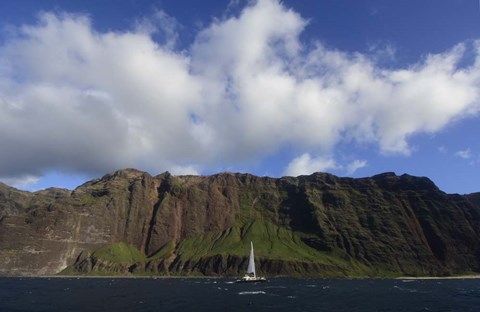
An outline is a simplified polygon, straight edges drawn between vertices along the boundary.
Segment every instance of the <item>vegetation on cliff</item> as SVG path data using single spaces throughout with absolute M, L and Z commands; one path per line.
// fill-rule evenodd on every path
M 278 179 L 241 174 L 226 173 L 210 176 L 175 176 L 165 173 L 155 177 L 133 169 L 125 169 L 86 183 L 72 192 L 54 189 L 33 193 L 21 192 L 5 186 L 0 186 L 0 259 L 6 263 L 0 270 L 4 274 L 37 274 L 56 273 L 68 267 L 64 273 L 89 274 L 232 275 L 244 274 L 250 241 L 254 241 L 259 271 L 268 275 L 311 276 L 356 276 L 447 275 L 480 270 L 480 201 L 478 193 L 464 196 L 444 194 L 429 179 L 389 173 L 361 179 L 341 178 L 321 173 L 296 178 L 286 177 Z

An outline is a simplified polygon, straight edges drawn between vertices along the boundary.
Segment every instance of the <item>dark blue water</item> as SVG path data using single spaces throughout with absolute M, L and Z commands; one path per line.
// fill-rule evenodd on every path
M 148 279 L 42 278 L 0 278 L 0 311 L 183 311 L 336 311 L 480 311 L 480 280 L 417 280 L 413 281 L 391 280 L 322 280 L 274 279 L 262 284 L 234 284 L 232 280 L 222 279 Z

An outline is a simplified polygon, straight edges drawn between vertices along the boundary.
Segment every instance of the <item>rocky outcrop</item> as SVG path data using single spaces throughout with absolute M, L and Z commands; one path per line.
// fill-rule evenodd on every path
M 313 275 L 322 276 L 410 274 L 415 275 L 441 275 L 480 270 L 480 193 L 463 196 L 445 194 L 427 178 L 387 173 L 363 179 L 342 178 L 322 173 L 297 177 L 272 178 L 241 174 L 224 173 L 210 176 L 172 176 L 168 172 L 154 177 L 135 169 L 125 169 L 86 183 L 73 190 L 51 189 L 32 193 L 19 191 L 0 183 L 0 274 L 55 274 L 69 267 L 70 272 L 87 273 L 94 271 L 111 273 L 237 275 L 244 271 L 249 241 L 255 240 L 259 271 L 274 275 Z M 145 258 L 141 261 L 95 255 L 95 250 L 120 241 L 137 249 Z

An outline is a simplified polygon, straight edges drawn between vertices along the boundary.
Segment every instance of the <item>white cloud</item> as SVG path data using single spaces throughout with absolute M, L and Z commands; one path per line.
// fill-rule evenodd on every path
M 200 173 L 197 167 L 192 165 L 187 166 L 183 166 L 173 165 L 170 170 L 169 170 L 171 174 L 176 175 L 199 175 Z
M 384 69 L 377 64 L 375 56 L 347 53 L 327 48 L 320 43 L 302 42 L 299 37 L 309 22 L 276 0 L 259 0 L 250 4 L 237 15 L 217 20 L 199 32 L 189 51 L 174 51 L 178 23 L 160 10 L 150 24 L 144 21 L 130 32 L 99 32 L 94 30 L 88 18 L 80 15 L 46 13 L 41 15 L 38 24 L 19 27 L 16 34 L 4 40 L 0 48 L 0 174 L 5 177 L 38 176 L 51 169 L 98 174 L 124 167 L 136 167 L 154 172 L 183 168 L 190 172 L 199 172 L 218 163 L 237 165 L 259 160 L 288 146 L 306 153 L 292 161 L 287 173 L 336 168 L 332 159 L 311 158 L 310 154 L 329 155 L 339 142 L 375 143 L 382 153 L 408 154 L 412 152 L 408 142 L 414 134 L 438 132 L 453 121 L 478 113 L 480 88 L 480 42 L 474 48 L 475 62 L 465 68 L 458 65 L 468 47 L 459 45 L 441 54 L 430 55 L 408 68 Z M 156 26 L 165 37 L 161 44 L 153 41 Z
M 284 175 L 289 176 L 309 175 L 315 172 L 322 172 L 327 171 L 331 169 L 335 169 L 339 168 L 334 159 L 331 158 L 321 157 L 312 158 L 309 153 L 306 153 L 292 160 L 285 170 Z
M 350 175 L 354 173 L 359 169 L 363 168 L 367 166 L 367 161 L 365 160 L 355 160 L 353 161 L 347 165 L 346 172 Z
M 63 168 L 85 172 L 103 172 L 141 163 L 148 168 L 157 166 L 155 162 L 164 163 L 168 167 L 197 147 L 189 131 L 190 125 L 189 112 L 192 105 L 198 102 L 200 95 L 198 81 L 189 74 L 189 59 L 159 46 L 152 41 L 147 33 L 95 33 L 86 17 L 43 14 L 39 25 L 24 27 L 19 30 L 20 35 L 0 49 L 0 59 L 8 61 L 9 72 L 1 77 L 0 96 L 3 100 L 0 109 L 0 142 L 6 147 L 0 157 L 0 173 L 6 175 L 31 173 L 39 174 L 49 168 Z
M 40 177 L 36 176 L 26 175 L 27 176 L 11 177 L 0 177 L 0 182 L 2 182 L 8 185 L 12 186 L 16 188 L 23 188 L 34 185 L 40 180 Z
M 455 156 L 465 159 L 469 159 L 473 156 L 472 155 L 470 148 L 466 148 L 468 149 L 457 151 L 455 154 Z
M 136 26 L 136 30 L 141 33 L 144 33 L 148 35 L 155 35 L 157 40 L 160 40 L 162 43 L 164 48 L 168 48 L 173 49 L 178 42 L 178 30 L 182 28 L 180 23 L 173 17 L 168 15 L 167 13 L 162 10 L 156 10 L 152 17 L 148 18 L 144 18 L 137 22 Z

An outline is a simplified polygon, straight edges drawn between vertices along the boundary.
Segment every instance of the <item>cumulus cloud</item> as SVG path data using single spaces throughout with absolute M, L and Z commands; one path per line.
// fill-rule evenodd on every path
M 311 174 L 315 172 L 323 172 L 327 171 L 331 169 L 338 169 L 339 167 L 333 158 L 319 157 L 312 158 L 310 154 L 306 153 L 292 160 L 287 167 L 284 173 L 287 176 L 292 176 L 307 175 Z
M 18 30 L 19 34 L 0 49 L 1 67 L 6 69 L 0 79 L 0 141 L 4 152 L 0 154 L 0 175 L 6 176 L 18 174 L 41 174 L 45 169 L 52 168 L 84 172 L 102 172 L 135 164 L 144 164 L 148 167 L 157 161 L 167 167 L 190 153 L 197 146 L 189 132 L 190 124 L 189 113 L 191 105 L 198 101 L 200 88 L 196 79 L 189 74 L 189 59 L 159 46 L 146 33 L 98 33 L 93 30 L 88 19 L 82 16 L 42 14 L 38 25 L 22 27 Z
M 315 172 L 344 172 L 348 175 L 352 175 L 354 173 L 359 169 L 363 168 L 367 166 L 367 160 L 355 160 L 345 165 L 339 164 L 333 157 L 329 156 L 323 157 L 325 156 L 312 157 L 308 152 L 302 155 L 293 159 L 287 166 L 283 173 L 284 175 L 289 176 L 307 175 L 311 174 Z
M 51 169 L 97 174 L 123 167 L 135 167 L 155 172 L 179 168 L 186 172 L 201 172 L 206 168 L 214 168 L 216 163 L 241 164 L 262 159 L 286 147 L 293 147 L 302 154 L 290 163 L 285 171 L 291 174 L 335 168 L 335 162 L 327 157 L 313 158 L 309 155 L 330 155 L 338 142 L 374 143 L 382 153 L 411 154 L 408 138 L 419 133 L 435 133 L 453 121 L 479 113 L 480 43 L 472 47 L 461 44 L 441 54 L 433 54 L 406 68 L 386 69 L 377 64 L 375 56 L 350 53 L 329 49 L 320 43 L 302 42 L 299 37 L 309 22 L 276 0 L 259 0 L 248 5 L 237 15 L 216 20 L 198 33 L 189 51 L 175 51 L 177 22 L 160 11 L 151 23 L 145 22 L 128 32 L 97 32 L 85 15 L 41 13 L 37 24 L 18 27 L 0 46 L 0 177 L 40 176 Z M 475 61 L 466 67 L 459 64 L 467 48 L 475 53 Z M 166 40 L 156 41 L 154 27 L 161 29 Z
M 359 169 L 363 168 L 367 166 L 367 161 L 365 160 L 355 160 L 353 161 L 347 165 L 346 172 L 350 175 L 354 173 Z

